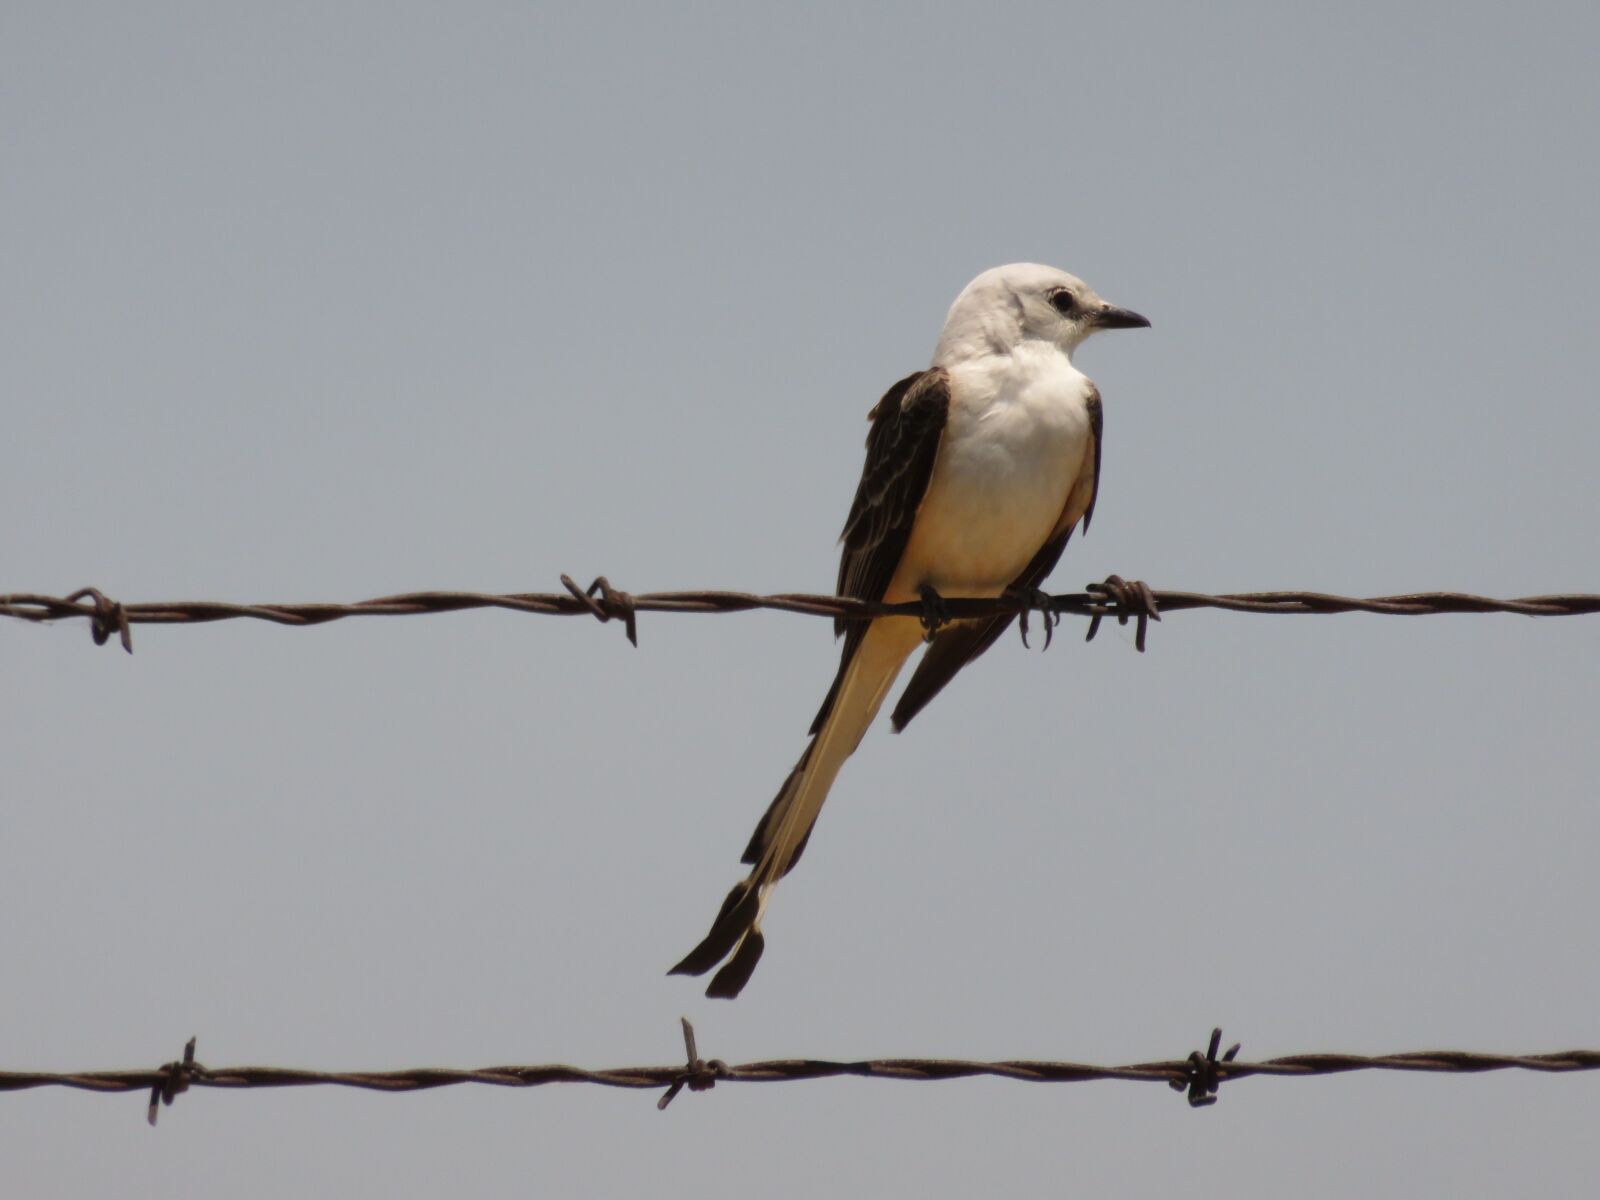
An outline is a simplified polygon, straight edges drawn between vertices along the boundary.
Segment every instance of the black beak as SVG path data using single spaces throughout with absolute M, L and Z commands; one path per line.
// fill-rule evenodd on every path
M 1108 304 L 1099 310 L 1094 319 L 1095 326 L 1100 329 L 1120 329 L 1145 328 L 1150 326 L 1150 321 L 1138 313 L 1128 309 Z

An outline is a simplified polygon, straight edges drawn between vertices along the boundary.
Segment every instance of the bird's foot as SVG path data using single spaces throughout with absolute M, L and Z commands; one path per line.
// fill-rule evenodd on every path
M 951 620 L 948 607 L 944 599 L 932 585 L 924 584 L 918 589 L 922 604 L 922 612 L 920 618 L 924 633 L 924 641 L 931 642 L 941 627 Z
M 1051 643 L 1054 628 L 1061 620 L 1060 614 L 1052 609 L 1053 599 L 1050 594 L 1034 586 L 1012 586 L 1002 594 L 1009 599 L 1020 600 L 1026 606 L 1019 612 L 1019 631 L 1024 647 L 1028 647 L 1029 623 L 1030 613 L 1036 611 L 1040 614 L 1045 634 L 1043 649 L 1048 649 Z
M 1103 616 L 1114 615 L 1120 625 L 1125 625 L 1131 617 L 1136 623 L 1135 647 L 1141 654 L 1145 649 L 1147 625 L 1150 620 L 1161 620 L 1154 594 L 1143 581 L 1127 581 L 1113 573 L 1104 582 L 1087 584 L 1086 591 L 1104 606 L 1104 610 L 1092 616 L 1085 640 L 1092 640 L 1097 632 Z

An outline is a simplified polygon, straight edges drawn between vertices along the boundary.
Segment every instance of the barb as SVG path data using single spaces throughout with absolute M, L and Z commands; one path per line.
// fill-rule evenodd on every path
M 664 1110 L 686 1085 L 692 1091 L 702 1091 L 711 1089 L 719 1079 L 727 1078 L 729 1069 L 722 1060 L 703 1061 L 699 1058 L 694 1029 L 687 1017 L 680 1018 L 685 1041 L 687 1059 L 685 1069 L 675 1077 L 667 1091 L 657 1102 L 658 1110 Z
M 629 593 L 613 589 L 605 576 L 598 576 L 587 589 L 580 589 L 570 575 L 562 574 L 560 578 L 569 593 L 603 624 L 618 616 L 624 621 L 626 637 L 637 648 L 636 611 L 634 599 Z
M 197 1037 L 191 1037 L 186 1044 L 182 1060 L 166 1063 L 158 1072 L 158 1079 L 152 1083 L 147 1113 L 147 1122 L 152 1127 L 156 1126 L 160 1105 L 171 1106 L 178 1095 L 188 1090 L 191 1083 L 205 1073 L 195 1060 Z
M 1193 1051 L 1187 1058 L 1108 1066 L 1041 1060 L 976 1061 L 927 1058 L 899 1058 L 850 1061 L 779 1059 L 734 1065 L 699 1058 L 693 1027 L 684 1017 L 685 1064 L 590 1070 L 561 1064 L 455 1069 L 428 1068 L 377 1072 L 334 1072 L 253 1066 L 208 1069 L 194 1060 L 195 1039 L 189 1041 L 183 1059 L 152 1070 L 49 1072 L 0 1072 L 0 1092 L 60 1087 L 107 1093 L 150 1090 L 149 1121 L 154 1125 L 158 1102 L 168 1104 L 184 1090 L 336 1086 L 394 1093 L 468 1084 L 520 1088 L 570 1082 L 644 1090 L 667 1089 L 657 1103 L 662 1110 L 685 1088 L 703 1092 L 718 1083 L 768 1083 L 850 1076 L 909 1081 L 932 1081 L 989 1076 L 1039 1084 L 1115 1080 L 1164 1083 L 1186 1094 L 1191 1107 L 1213 1105 L 1222 1082 L 1254 1076 L 1311 1077 L 1367 1070 L 1461 1074 L 1511 1070 L 1557 1073 L 1600 1070 L 1600 1050 L 1577 1050 L 1527 1056 L 1439 1050 L 1382 1055 L 1302 1054 L 1251 1062 L 1237 1060 L 1238 1044 L 1219 1056 L 1221 1029 L 1212 1032 L 1208 1051 Z
M 1187 1100 L 1191 1108 L 1207 1107 L 1216 1103 L 1227 1065 L 1233 1062 L 1242 1047 L 1239 1043 L 1232 1044 L 1219 1061 L 1218 1054 L 1222 1033 L 1219 1026 L 1212 1031 L 1208 1048 L 1203 1054 L 1198 1050 L 1191 1053 L 1187 1059 L 1189 1068 L 1187 1081 L 1169 1080 L 1170 1087 L 1177 1091 L 1186 1091 Z
M 718 590 L 676 591 L 632 594 L 616 589 L 602 575 L 585 590 L 563 575 L 566 592 L 498 594 L 448 591 L 412 592 L 351 603 L 240 604 L 208 601 L 118 602 L 89 587 L 63 597 L 32 593 L 0 594 L 0 615 L 31 622 L 76 618 L 88 620 L 97 643 L 104 644 L 114 632 L 130 652 L 132 624 L 197 624 L 236 619 L 258 620 L 289 626 L 310 626 L 353 617 L 399 616 L 487 609 L 561 616 L 591 615 L 603 621 L 622 619 L 629 640 L 637 645 L 637 614 L 643 612 L 708 614 L 768 610 L 850 620 L 896 615 L 923 618 L 928 610 L 925 601 L 896 604 L 872 603 L 830 595 L 786 593 L 768 595 Z M 1600 613 L 1600 594 L 1567 593 L 1499 599 L 1457 592 L 1427 592 L 1360 598 L 1301 591 L 1211 594 L 1154 589 L 1113 576 L 1081 593 L 1005 595 L 994 599 L 942 599 L 942 614 L 957 619 L 1028 613 L 1089 617 L 1092 635 L 1102 617 L 1136 621 L 1141 650 L 1147 621 L 1172 612 L 1203 608 L 1246 613 L 1306 614 L 1361 613 L 1410 616 L 1462 613 L 1505 613 L 1544 617 Z
M 1112 607 L 1120 626 L 1125 626 L 1130 618 L 1136 621 L 1135 647 L 1139 653 L 1145 652 L 1148 622 L 1161 620 L 1158 601 L 1150 588 L 1141 581 L 1130 582 L 1113 573 L 1104 582 L 1089 585 L 1088 592 Z M 1085 640 L 1093 641 L 1099 629 L 1103 614 L 1097 613 L 1091 617 Z

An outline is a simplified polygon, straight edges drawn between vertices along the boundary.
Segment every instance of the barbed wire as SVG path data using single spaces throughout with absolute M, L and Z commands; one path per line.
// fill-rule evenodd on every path
M 1600 1070 L 1600 1050 L 1578 1050 L 1530 1055 L 1505 1055 L 1446 1050 L 1370 1055 L 1338 1053 L 1299 1054 L 1252 1062 L 1237 1060 L 1238 1043 L 1220 1054 L 1221 1029 L 1213 1029 L 1206 1051 L 1192 1051 L 1186 1058 L 1110 1066 L 1039 1060 L 978 1061 L 925 1058 L 896 1058 L 849 1061 L 781 1058 L 735 1065 L 700 1058 L 692 1025 L 681 1019 L 687 1059 L 682 1064 L 590 1070 L 561 1064 L 502 1066 L 473 1069 L 431 1068 L 370 1072 L 337 1072 L 254 1066 L 209 1069 L 195 1060 L 196 1039 L 190 1039 L 181 1058 L 153 1070 L 49 1072 L 0 1072 L 0 1092 L 60 1087 L 104 1093 L 150 1090 L 146 1119 L 154 1126 L 159 1109 L 190 1088 L 238 1089 L 331 1086 L 395 1093 L 469 1084 L 516 1088 L 572 1083 L 645 1090 L 666 1089 L 656 1104 L 662 1110 L 683 1090 L 705 1091 L 720 1083 L 769 1083 L 845 1076 L 922 1082 L 989 1076 L 1039 1084 L 1115 1080 L 1162 1083 L 1185 1093 L 1192 1108 L 1212 1105 L 1223 1082 L 1254 1076 L 1313 1077 L 1367 1070 L 1463 1074 L 1510 1070 L 1558 1073 Z
M 136 624 L 198 624 L 245 618 L 301 628 L 361 616 L 399 616 L 487 609 L 560 616 L 592 615 L 601 621 L 621 620 L 631 643 L 637 644 L 637 614 L 644 612 L 707 614 L 772 610 L 850 620 L 866 620 L 884 616 L 914 616 L 926 622 L 1020 614 L 1025 641 L 1029 613 L 1043 615 L 1047 642 L 1055 622 L 1065 615 L 1089 617 L 1091 639 L 1105 616 L 1137 623 L 1137 648 L 1144 649 L 1147 622 L 1170 612 L 1204 608 L 1247 613 L 1304 614 L 1363 613 L 1410 616 L 1461 613 L 1509 613 L 1527 616 L 1568 616 L 1600 613 L 1600 594 L 1566 593 L 1499 599 L 1465 593 L 1437 591 L 1359 598 L 1307 591 L 1274 591 L 1216 594 L 1156 589 L 1114 575 L 1080 593 L 1012 595 L 991 599 L 943 599 L 932 614 L 927 602 L 888 604 L 828 595 L 800 593 L 759 594 L 721 590 L 670 591 L 633 594 L 613 587 L 603 575 L 585 589 L 563 574 L 564 593 L 409 592 L 351 603 L 291 603 L 245 604 L 210 601 L 120 602 L 91 587 L 62 596 L 27 593 L 0 594 L 0 615 L 35 623 L 75 618 L 88 620 L 97 645 L 116 637 L 125 650 L 132 651 L 131 627 Z

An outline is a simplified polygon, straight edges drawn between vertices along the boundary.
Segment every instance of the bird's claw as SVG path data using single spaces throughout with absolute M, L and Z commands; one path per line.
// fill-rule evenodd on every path
M 944 599 L 937 590 L 930 585 L 924 584 L 919 589 L 922 606 L 920 620 L 924 633 L 924 642 L 931 642 L 941 627 L 951 620 L 948 607 Z
M 1021 601 L 1024 605 L 1019 614 L 1019 631 L 1024 648 L 1029 647 L 1029 617 L 1031 612 L 1037 611 L 1041 617 L 1045 635 L 1043 649 L 1048 649 L 1051 643 L 1054 627 L 1060 622 L 1061 614 L 1052 609 L 1053 599 L 1050 594 L 1034 586 L 1016 586 L 1007 589 L 1004 595 L 1008 598 Z
M 1103 616 L 1114 615 L 1120 625 L 1125 625 L 1131 617 L 1136 623 L 1135 647 L 1141 654 L 1145 649 L 1147 626 L 1150 620 L 1160 621 L 1160 613 L 1152 590 L 1143 581 L 1128 581 L 1113 573 L 1104 582 L 1087 584 L 1086 591 L 1105 606 L 1106 611 L 1096 613 L 1092 616 L 1085 640 L 1092 640 L 1096 634 Z

